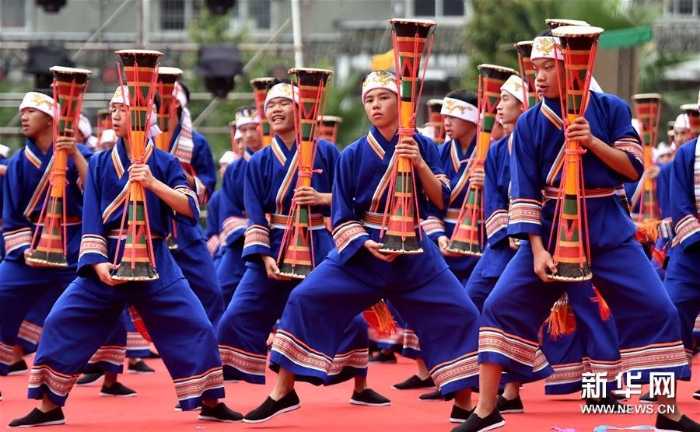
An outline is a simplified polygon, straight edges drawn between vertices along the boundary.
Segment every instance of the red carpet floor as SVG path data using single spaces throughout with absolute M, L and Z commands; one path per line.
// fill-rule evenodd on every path
M 391 390 L 391 385 L 408 377 L 415 372 L 414 362 L 400 358 L 397 365 L 371 365 L 368 379 L 372 387 L 392 400 L 392 406 L 379 408 L 353 406 L 348 403 L 352 390 L 352 383 L 346 383 L 328 388 L 299 384 L 298 390 L 302 403 L 301 409 L 259 425 L 231 424 L 197 421 L 197 412 L 175 412 L 173 408 L 176 402 L 173 386 L 161 360 L 148 360 L 158 373 L 150 375 L 124 374 L 122 382 L 138 391 L 138 396 L 130 398 L 111 398 L 99 397 L 99 387 L 75 387 L 64 410 L 67 421 L 66 425 L 51 427 L 57 431 L 92 431 L 109 432 L 164 431 L 168 432 L 193 431 L 266 430 L 295 431 L 425 431 L 450 431 L 453 426 L 448 421 L 450 402 L 424 402 L 417 400 L 421 390 L 405 391 Z M 544 397 L 542 383 L 535 383 L 525 387 L 522 392 L 526 413 L 505 415 L 507 425 L 498 431 L 548 431 L 551 427 L 570 428 L 581 431 L 592 431 L 595 426 L 606 425 L 625 427 L 636 425 L 653 425 L 655 415 L 584 415 L 580 413 L 578 395 L 563 397 Z M 0 404 L 0 427 L 4 428 L 12 419 L 27 414 L 36 404 L 26 398 L 27 375 L 0 378 L 0 386 L 4 399 Z M 268 393 L 271 385 L 255 386 L 243 383 L 226 383 L 226 403 L 234 409 L 244 413 L 260 404 Z M 682 411 L 700 422 L 700 402 L 692 399 L 692 392 L 700 387 L 700 379 L 694 378 L 692 383 L 679 383 L 679 395 Z M 695 359 L 695 371 L 700 370 L 700 359 Z M 273 373 L 268 373 L 268 382 L 274 378 Z

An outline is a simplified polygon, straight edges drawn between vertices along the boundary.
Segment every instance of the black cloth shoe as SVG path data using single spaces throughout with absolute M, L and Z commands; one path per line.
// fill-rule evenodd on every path
M 700 390 L 696 390 L 693 394 L 692 397 L 697 400 L 700 400 Z
M 204 420 L 224 422 L 229 423 L 243 421 L 243 415 L 228 408 L 223 402 L 219 402 L 216 406 L 212 407 L 202 405 L 201 411 L 199 415 L 199 420 Z
M 19 427 L 25 427 L 44 426 L 65 424 L 65 418 L 61 406 L 45 413 L 36 408 L 31 411 L 28 415 L 11 421 L 8 427 L 12 428 Z
M 97 372 L 93 373 L 86 373 L 81 376 L 76 382 L 76 386 L 87 386 L 95 383 L 100 380 L 104 379 L 104 372 Z
M 502 414 L 509 413 L 523 413 L 524 409 L 522 401 L 519 395 L 516 399 L 509 400 L 504 397 L 500 395 L 497 398 L 497 407 L 498 411 Z
M 153 359 L 161 358 L 161 357 L 157 352 L 151 351 L 149 349 L 149 354 L 148 358 L 155 358 Z
M 354 390 L 349 403 L 356 405 L 371 406 L 389 406 L 391 403 L 391 401 L 370 388 L 368 388 L 359 393 Z
M 611 397 L 617 400 L 624 400 L 628 399 L 627 396 L 623 390 L 613 390 L 607 394 L 611 396 Z
M 656 430 L 660 432 L 663 431 L 688 432 L 700 432 L 700 425 L 691 419 L 684 415 L 678 421 L 674 421 L 658 413 L 657 415 L 655 426 Z
M 22 359 L 10 365 L 8 371 L 8 376 L 11 376 L 24 374 L 28 372 L 28 367 L 24 359 Z
M 452 429 L 452 432 L 484 432 L 496 429 L 504 426 L 506 422 L 496 408 L 488 416 L 484 418 L 480 418 L 476 413 L 472 413 L 466 421 L 456 428 Z
M 399 390 L 404 390 L 426 388 L 430 388 L 435 386 L 435 385 L 431 377 L 425 379 L 421 379 L 416 375 L 414 375 L 404 381 L 399 383 L 392 386 L 392 389 Z
M 182 412 L 182 408 L 179 402 L 178 402 L 174 408 L 175 411 Z M 200 410 L 202 409 L 202 405 L 201 404 L 199 405 L 192 410 Z
M 278 415 L 295 410 L 300 408 L 300 401 L 294 389 L 292 391 L 279 400 L 277 401 L 268 396 L 264 402 L 260 406 L 246 414 L 244 418 L 244 422 L 249 423 L 259 423 L 267 421 Z
M 474 408 L 470 410 L 466 410 L 461 408 L 456 405 L 453 405 L 452 408 L 449 421 L 452 423 L 464 423 L 471 415 L 474 411 Z
M 148 366 L 144 361 L 140 360 L 136 362 L 136 363 L 128 365 L 128 372 L 130 373 L 143 374 L 150 374 L 155 372 L 155 370 Z
M 107 397 L 133 397 L 137 395 L 136 391 L 133 390 L 125 386 L 119 382 L 115 382 L 109 387 L 103 384 L 100 392 L 100 396 Z
M 446 400 L 443 396 L 440 390 L 435 390 L 433 391 L 428 393 L 422 394 L 419 396 L 419 400 L 424 401 L 442 401 Z
M 392 364 L 397 362 L 396 356 L 393 352 L 387 353 L 382 352 L 380 351 L 379 353 L 373 356 L 369 357 L 369 362 L 386 363 Z
M 658 401 L 656 396 L 652 397 L 651 396 L 649 392 L 646 393 L 640 396 L 639 401 L 642 403 L 657 403 Z

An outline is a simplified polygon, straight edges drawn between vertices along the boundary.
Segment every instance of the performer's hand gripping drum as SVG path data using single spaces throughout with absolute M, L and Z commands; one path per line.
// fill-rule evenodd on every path
M 49 267 L 67 267 L 67 224 L 65 200 L 66 195 L 68 155 L 66 150 L 56 150 L 57 137 L 73 136 L 78 125 L 82 102 L 88 84 L 89 70 L 54 66 L 49 69 L 54 75 L 53 86 L 54 108 L 53 136 L 54 154 L 49 168 L 47 168 L 48 181 L 43 182 L 43 189 L 36 197 L 46 196 L 44 201 L 33 237 L 32 242 L 25 260 L 36 266 Z
M 337 138 L 338 134 L 339 126 L 343 119 L 341 117 L 328 115 L 322 115 L 320 118 L 320 125 L 319 138 L 337 144 Z

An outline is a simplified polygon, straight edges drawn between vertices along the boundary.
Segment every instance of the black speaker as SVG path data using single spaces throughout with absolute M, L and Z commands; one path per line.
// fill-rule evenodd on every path
M 207 89 L 216 97 L 225 98 L 228 93 L 235 88 L 234 77 L 243 72 L 243 63 L 236 45 L 232 44 L 215 44 L 211 45 L 205 45 L 200 47 L 198 60 L 195 69 L 195 74 L 204 78 L 204 82 Z
M 228 13 L 229 9 L 233 8 L 236 4 L 236 0 L 204 0 L 207 7 L 213 14 L 218 15 L 224 15 Z
M 62 7 L 66 5 L 66 0 L 36 0 L 37 5 L 42 7 L 48 13 L 57 13 Z
M 28 48 L 28 59 L 24 69 L 24 73 L 29 73 L 35 75 L 36 83 L 35 87 L 41 89 L 45 89 L 49 88 L 53 80 L 53 74 L 48 70 L 53 66 L 75 67 L 75 63 L 70 59 L 66 50 L 61 44 L 52 44 L 50 45 L 33 45 Z

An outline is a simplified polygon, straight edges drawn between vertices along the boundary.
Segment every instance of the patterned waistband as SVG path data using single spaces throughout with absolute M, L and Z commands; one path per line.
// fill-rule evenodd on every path
M 125 240 L 127 235 L 127 231 L 126 229 L 122 231 L 120 236 L 120 230 L 111 230 L 109 231 L 107 236 L 109 239 L 124 240 Z M 151 240 L 164 239 L 162 238 L 164 237 L 159 234 L 151 234 L 150 238 Z
M 323 214 L 309 214 L 309 224 L 301 224 L 302 227 L 310 227 L 310 229 L 315 230 L 326 229 L 324 218 Z M 287 225 L 290 215 L 278 214 L 270 214 L 270 226 L 279 229 L 286 229 Z
M 584 190 L 582 194 L 587 198 L 601 198 L 616 195 L 615 188 L 598 188 L 594 189 L 590 189 Z M 560 188 L 551 187 L 547 187 L 542 190 L 542 194 L 544 198 L 551 199 L 557 199 L 559 192 Z
M 446 214 L 443 220 L 447 223 L 456 224 L 458 220 L 461 209 L 459 208 L 448 208 L 446 212 Z
M 382 213 L 364 212 L 362 216 L 362 222 L 364 226 L 374 229 L 382 229 L 384 222 L 385 215 Z M 388 215 L 386 218 L 386 224 L 390 220 Z M 414 225 L 414 229 L 418 227 L 418 225 Z
M 64 220 L 63 224 L 67 226 L 71 226 L 80 225 L 82 224 L 82 221 L 80 217 L 76 216 L 69 216 Z M 39 216 L 33 216 L 30 218 L 30 222 L 35 225 L 42 225 L 44 224 L 39 224 Z M 2 227 L 1 221 L 0 223 L 0 227 Z

